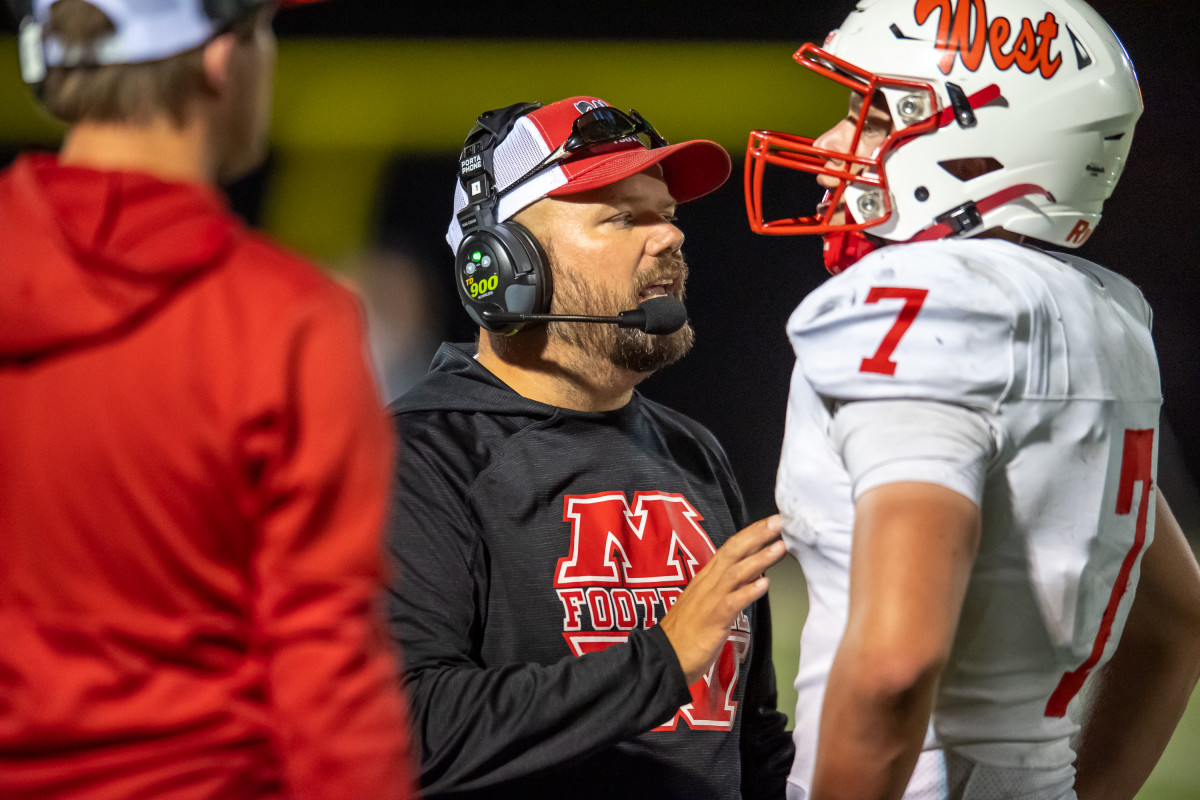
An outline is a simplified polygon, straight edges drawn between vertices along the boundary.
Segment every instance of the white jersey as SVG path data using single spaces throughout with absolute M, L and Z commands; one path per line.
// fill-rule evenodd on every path
M 996 430 L 996 444 L 980 478 L 982 535 L 949 664 L 941 679 L 929 733 L 906 798 L 1074 798 L 1071 737 L 1079 729 L 1068 710 L 1085 677 L 1112 655 L 1122 632 L 1138 579 L 1140 558 L 1153 537 L 1153 481 L 1161 393 L 1147 303 L 1129 280 L 1075 256 L 1043 252 L 998 240 L 947 240 L 882 248 L 809 295 L 789 319 L 788 330 L 796 355 L 777 492 L 787 546 L 804 568 L 811 606 L 802 637 L 795 730 L 796 754 L 788 797 L 805 798 L 811 784 L 822 701 L 830 666 L 846 623 L 853 502 L 852 480 L 831 431 L 835 410 L 849 401 L 895 399 L 934 401 L 975 410 Z

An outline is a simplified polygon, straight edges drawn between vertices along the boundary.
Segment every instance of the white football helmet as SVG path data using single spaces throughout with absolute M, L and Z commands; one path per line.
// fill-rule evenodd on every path
M 883 96 L 895 129 L 870 156 L 855 155 L 863 125 L 860 120 L 848 153 L 816 148 L 815 138 L 758 130 L 750 135 L 745 174 L 747 206 L 751 226 L 757 233 L 820 233 L 844 247 L 847 235 L 863 240 L 860 230 L 891 243 L 976 234 L 996 227 L 1065 247 L 1079 247 L 1091 235 L 1122 172 L 1143 105 L 1134 67 L 1120 42 L 1104 20 L 1082 0 L 859 0 L 856 8 L 821 47 L 806 44 L 793 56 L 801 65 L 862 95 L 864 110 Z M 768 163 L 839 179 L 817 214 L 769 221 L 762 215 L 762 182 Z M 831 219 L 839 208 L 846 211 L 844 222 Z

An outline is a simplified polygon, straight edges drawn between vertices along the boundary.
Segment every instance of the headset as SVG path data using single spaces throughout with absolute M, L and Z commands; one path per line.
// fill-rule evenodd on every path
M 486 331 L 511 335 L 534 323 L 553 321 L 606 324 L 637 329 L 653 335 L 667 335 L 681 329 L 688 321 L 686 307 L 675 297 L 653 298 L 614 316 L 548 313 L 553 289 L 548 257 L 533 233 L 515 220 L 496 221 L 500 193 L 495 184 L 493 162 L 496 147 L 508 136 L 519 118 L 543 106 L 539 103 L 520 103 L 481 114 L 468 136 L 460 156 L 459 180 L 468 202 L 456 216 L 464 235 L 455 253 L 455 279 L 459 297 L 471 319 Z M 516 182 L 529 178 L 528 174 Z
M 541 107 L 540 103 L 525 102 L 486 112 L 479 116 L 467 138 L 460 156 L 459 179 L 468 204 L 456 215 L 464 235 L 455 253 L 455 279 L 459 297 L 471 319 L 487 331 L 509 334 L 519 331 L 529 322 L 488 320 L 489 315 L 547 314 L 552 293 L 551 279 L 547 256 L 541 245 L 528 229 L 514 220 L 496 221 L 499 193 L 494 181 L 493 160 L 496 147 L 507 137 L 519 118 Z

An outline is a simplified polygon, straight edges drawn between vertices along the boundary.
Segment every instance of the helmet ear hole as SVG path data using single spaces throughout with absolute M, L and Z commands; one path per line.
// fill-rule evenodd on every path
M 1004 168 L 1003 164 L 995 158 L 989 157 L 972 157 L 939 161 L 938 165 L 952 176 L 964 182 Z

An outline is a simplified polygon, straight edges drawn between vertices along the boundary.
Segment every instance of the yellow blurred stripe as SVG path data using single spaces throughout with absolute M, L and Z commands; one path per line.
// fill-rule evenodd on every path
M 796 130 L 798 120 L 819 108 L 822 115 L 845 102 L 844 90 L 822 86 L 789 58 L 799 42 L 698 42 L 610 41 L 336 40 L 284 40 L 280 42 L 271 144 L 277 156 L 264 217 L 269 230 L 283 241 L 319 259 L 337 259 L 362 246 L 380 170 L 389 154 L 402 151 L 455 152 L 479 112 L 524 100 L 551 101 L 575 94 L 595 94 L 623 108 L 638 108 L 670 141 L 704 137 L 723 143 L 738 164 L 750 127 Z M 0 143 L 53 145 L 63 128 L 39 111 L 18 75 L 15 39 L 0 39 L 0 77 Z M 414 187 L 414 191 L 451 192 L 449 187 Z

